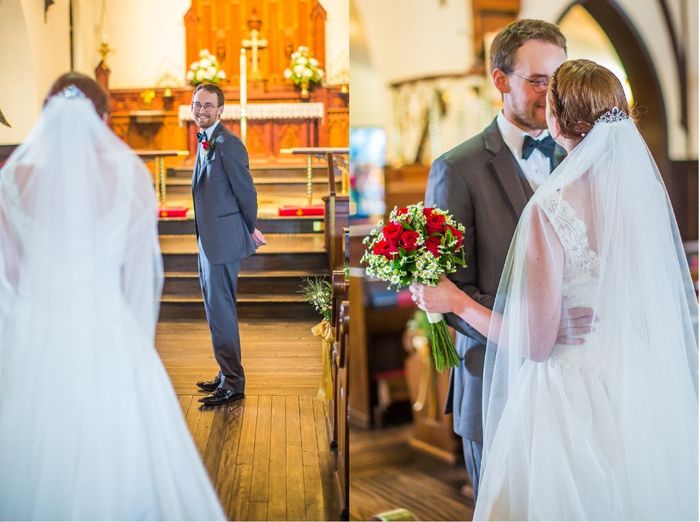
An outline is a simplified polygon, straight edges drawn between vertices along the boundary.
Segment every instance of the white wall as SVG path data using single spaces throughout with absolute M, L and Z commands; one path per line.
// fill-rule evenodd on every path
M 388 83 L 425 76 L 465 72 L 469 66 L 473 50 L 471 39 L 471 10 L 467 10 L 469 1 L 449 0 L 441 4 L 436 0 L 353 0 L 367 39 L 369 53 L 373 66 L 383 82 Z
M 186 86 L 185 74 L 189 65 L 185 60 L 185 36 L 184 17 L 191 4 L 191 0 L 107 0 L 104 26 L 101 30 L 102 8 L 99 2 L 88 0 L 74 0 L 79 6 L 79 29 L 81 48 L 76 45 L 76 55 L 80 54 L 80 59 L 76 59 L 76 68 L 90 74 L 99 61 L 97 50 L 102 37 L 106 35 L 112 52 L 107 59 L 111 71 L 109 88 L 143 88 L 167 83 L 170 86 Z M 326 46 L 327 76 L 331 82 L 342 73 L 347 79 L 348 65 L 348 0 L 320 0 L 327 12 L 326 35 Z
M 110 88 L 142 88 L 154 86 L 166 75 L 172 76 L 177 80 L 174 85 L 185 85 L 185 75 L 187 68 L 185 62 L 185 39 L 184 16 L 190 6 L 190 0 L 106 0 L 107 12 L 104 19 L 104 26 L 100 32 L 101 6 L 89 0 L 79 0 L 82 7 L 92 11 L 92 16 L 86 16 L 80 20 L 85 24 L 79 29 L 86 43 L 91 42 L 91 48 L 84 50 L 85 59 L 80 65 L 92 71 L 99 61 L 97 49 L 103 34 L 107 36 L 109 45 L 113 50 L 106 61 L 111 71 L 110 80 Z
M 318 0 L 327 12 L 326 29 L 326 80 L 331 84 L 347 84 L 349 80 L 349 0 Z
M 13 128 L 0 126 L 0 144 L 10 144 L 20 142 L 33 126 L 39 113 L 48 89 L 57 76 L 69 70 L 68 6 L 67 2 L 58 2 L 50 7 L 45 22 L 43 3 L 32 0 L 0 0 L 0 69 L 3 73 L 0 77 L 0 107 Z
M 472 49 L 471 32 L 471 12 L 467 1 L 448 0 L 442 4 L 431 0 L 351 0 L 351 46 L 350 63 L 351 81 L 350 120 L 351 126 L 383 126 L 387 134 L 387 161 L 391 164 L 399 164 L 415 155 L 417 136 L 403 136 L 404 142 L 399 142 L 396 134 L 398 122 L 413 118 L 409 106 L 400 109 L 402 114 L 394 114 L 395 103 L 390 86 L 394 82 L 426 76 L 465 72 L 471 64 Z M 450 131 L 442 134 L 442 144 L 447 148 L 454 139 L 454 133 L 465 129 L 463 122 L 451 120 L 455 125 Z M 422 113 L 424 104 L 420 101 L 418 111 Z M 453 116 L 464 115 L 459 111 L 452 111 Z

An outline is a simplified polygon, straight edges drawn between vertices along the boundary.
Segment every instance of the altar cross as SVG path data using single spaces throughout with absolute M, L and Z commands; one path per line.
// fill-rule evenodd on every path
M 258 50 L 266 48 L 268 43 L 266 39 L 262 38 L 259 38 L 259 31 L 263 22 L 256 16 L 256 9 L 252 9 L 251 17 L 247 23 L 248 28 L 250 31 L 250 38 L 242 40 L 242 46 L 246 49 L 251 49 L 251 59 L 250 80 L 260 80 L 261 78 L 259 67 L 259 63 Z

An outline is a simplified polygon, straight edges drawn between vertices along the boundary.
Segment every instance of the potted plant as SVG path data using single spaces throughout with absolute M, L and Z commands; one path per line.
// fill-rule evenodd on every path
M 320 84 L 324 76 L 324 72 L 320 67 L 318 60 L 313 58 L 308 47 L 301 45 L 291 56 L 289 67 L 285 69 L 284 74 L 285 78 L 292 81 L 296 87 L 300 89 L 302 99 L 309 99 L 309 88 L 316 84 Z
M 221 69 L 217 59 L 206 48 L 199 52 L 200 59 L 192 63 L 186 75 L 187 82 L 194 86 L 204 83 L 212 83 L 217 84 L 226 79 L 226 73 Z
M 318 394 L 319 398 L 330 399 L 333 394 L 333 387 L 331 365 L 331 356 L 332 344 L 335 338 L 334 328 L 331 323 L 332 303 L 333 296 L 331 282 L 321 277 L 305 278 L 300 291 L 305 301 L 313 305 L 315 309 L 322 317 L 322 321 L 313 327 L 311 331 L 316 336 L 321 338 L 322 346 L 322 376 Z

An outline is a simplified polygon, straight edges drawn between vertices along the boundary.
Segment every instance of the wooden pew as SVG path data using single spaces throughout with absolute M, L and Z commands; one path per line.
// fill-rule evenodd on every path
M 338 331 L 334 361 L 337 368 L 336 395 L 337 426 L 337 482 L 340 495 L 340 503 L 341 507 L 340 520 L 349 520 L 349 439 L 348 416 L 348 363 L 350 355 L 350 320 L 349 316 L 350 304 L 348 300 L 341 302 L 338 313 Z
M 329 409 L 329 414 L 326 419 L 328 436 L 331 449 L 336 450 L 338 443 L 338 418 L 343 413 L 338 411 L 337 382 L 338 367 L 336 363 L 335 345 L 333 348 L 334 353 L 331 354 L 332 368 L 331 373 L 334 385 L 334 394 L 330 400 Z M 336 332 L 336 343 L 339 338 L 340 314 L 340 307 L 341 303 L 348 300 L 348 284 L 345 279 L 344 270 L 333 270 L 332 277 L 333 296 L 331 320 Z

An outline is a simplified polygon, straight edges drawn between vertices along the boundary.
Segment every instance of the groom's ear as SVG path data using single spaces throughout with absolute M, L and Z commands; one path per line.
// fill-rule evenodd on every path
M 498 90 L 501 94 L 510 93 L 510 88 L 508 76 L 501 69 L 495 68 L 491 74 L 493 83 Z

